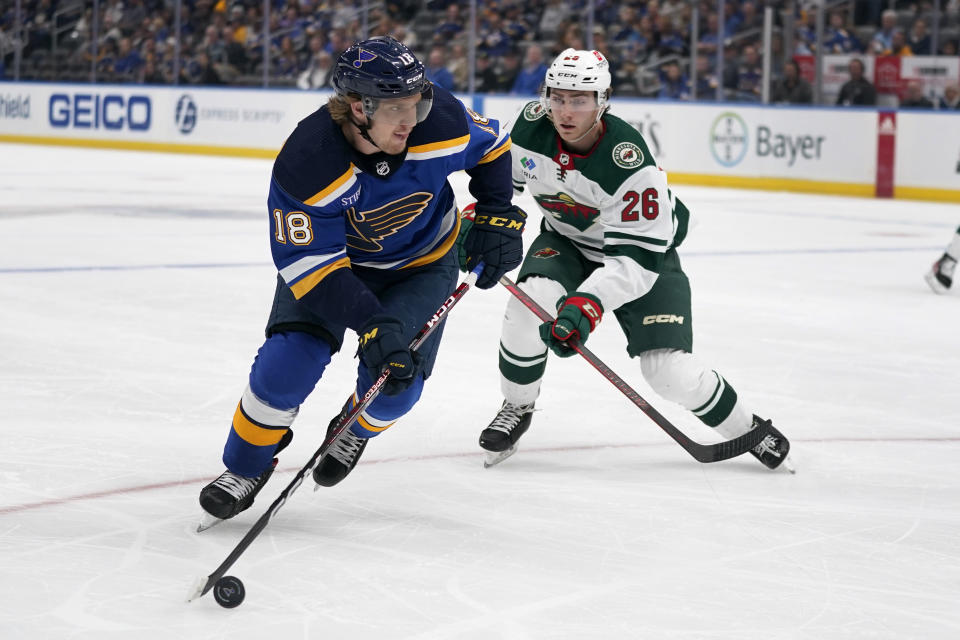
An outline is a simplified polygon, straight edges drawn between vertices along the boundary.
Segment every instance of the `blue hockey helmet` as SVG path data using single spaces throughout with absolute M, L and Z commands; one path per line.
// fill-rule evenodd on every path
M 381 36 L 358 42 L 347 49 L 339 57 L 334 71 L 333 86 L 340 96 L 360 95 L 364 112 L 367 118 L 373 119 L 381 100 L 422 95 L 416 110 L 417 123 L 425 120 L 432 106 L 432 85 L 426 78 L 424 66 L 406 46 L 390 36 Z

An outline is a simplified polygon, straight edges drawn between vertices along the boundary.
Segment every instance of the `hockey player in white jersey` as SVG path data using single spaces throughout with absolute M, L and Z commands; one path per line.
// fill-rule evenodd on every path
M 605 317 L 612 314 L 627 338 L 629 356 L 638 359 L 643 376 L 658 394 L 683 406 L 725 438 L 735 438 L 768 421 L 753 414 L 722 375 L 705 365 L 693 354 L 690 289 L 676 250 L 686 236 L 689 211 L 669 190 L 665 173 L 658 166 L 642 136 L 631 125 L 607 112 L 611 78 L 608 63 L 601 52 L 565 49 L 549 67 L 540 100 L 528 103 L 516 117 L 511 129 L 514 191 L 529 190 L 544 215 L 539 236 L 530 244 L 517 279 L 520 288 L 545 308 L 557 310 L 557 320 L 545 324 L 513 297 L 508 304 L 502 326 L 499 360 L 503 405 L 480 437 L 480 444 L 488 453 L 488 466 L 513 454 L 518 440 L 528 430 L 547 364 L 548 349 L 563 358 L 575 353 L 567 343 L 574 338 L 584 343 Z M 751 453 L 771 470 L 780 467 L 789 453 L 789 441 L 770 425 L 770 434 Z
M 960 257 L 960 227 L 958 227 L 949 244 L 940 258 L 934 263 L 929 271 L 925 275 L 926 281 L 933 291 L 939 294 L 945 294 L 951 287 L 955 268 Z

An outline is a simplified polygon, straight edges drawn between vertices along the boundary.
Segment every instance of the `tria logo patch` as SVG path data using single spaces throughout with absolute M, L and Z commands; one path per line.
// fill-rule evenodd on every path
M 535 169 L 536 165 L 532 159 L 526 157 L 522 157 L 520 161 L 521 164 L 525 169 L 530 170 Z

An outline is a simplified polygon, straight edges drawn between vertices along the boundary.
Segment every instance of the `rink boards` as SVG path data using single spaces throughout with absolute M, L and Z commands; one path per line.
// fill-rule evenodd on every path
M 658 162 L 676 183 L 865 196 L 895 197 L 960 202 L 960 113 L 852 108 L 763 106 L 738 103 L 688 103 L 614 98 L 611 111 L 641 130 Z M 5 83 L 0 90 L 0 141 L 271 158 L 298 122 L 326 101 L 328 93 L 281 90 L 34 83 Z M 509 121 L 529 99 L 512 96 L 460 96 L 467 105 L 488 117 Z

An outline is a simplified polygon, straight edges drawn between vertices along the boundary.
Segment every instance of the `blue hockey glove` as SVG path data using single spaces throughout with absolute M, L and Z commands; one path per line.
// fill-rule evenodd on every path
M 467 218 L 472 209 L 473 217 L 472 227 L 465 233 L 461 246 L 461 255 L 465 257 L 465 261 L 461 263 L 466 271 L 470 271 L 482 260 L 485 267 L 475 283 L 478 288 L 485 289 L 493 287 L 504 274 L 520 265 L 523 256 L 522 232 L 526 219 L 526 213 L 514 205 L 498 207 L 476 203 L 463 208 Z
M 412 385 L 418 375 L 422 359 L 415 351 L 411 351 L 403 334 L 403 325 L 396 317 L 385 315 L 375 315 L 358 331 L 359 341 L 358 354 L 373 381 L 377 380 L 385 368 L 389 368 L 392 373 L 383 386 L 383 393 L 387 395 L 396 395 L 404 391 Z
M 552 322 L 545 322 L 539 327 L 540 336 L 545 344 L 560 357 L 568 357 L 576 353 L 568 343 L 572 340 L 577 340 L 581 344 L 585 343 L 591 331 L 593 331 L 602 318 L 603 308 L 600 300 L 591 294 L 576 291 L 561 297 L 557 304 L 558 312 L 557 318 Z

